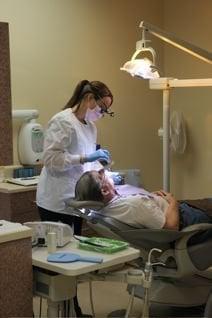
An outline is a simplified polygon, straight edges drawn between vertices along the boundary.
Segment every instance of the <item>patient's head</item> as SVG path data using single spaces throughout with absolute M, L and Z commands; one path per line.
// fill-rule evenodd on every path
M 114 185 L 111 179 L 106 175 L 105 174 L 103 169 L 99 171 L 89 171 L 84 173 L 80 178 L 76 184 L 75 191 L 75 196 L 77 200 L 84 201 L 90 200 L 95 201 L 100 201 L 106 203 L 110 201 L 116 194 L 116 189 L 115 191 Z

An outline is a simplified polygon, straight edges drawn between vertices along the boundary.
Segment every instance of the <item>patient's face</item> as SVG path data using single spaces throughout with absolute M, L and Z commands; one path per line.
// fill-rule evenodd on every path
M 92 173 L 95 178 L 98 182 L 100 182 L 102 187 L 107 186 L 110 191 L 113 191 L 114 189 L 114 184 L 113 179 L 106 174 L 104 170 L 105 169 L 102 169 L 98 171 L 93 171 Z

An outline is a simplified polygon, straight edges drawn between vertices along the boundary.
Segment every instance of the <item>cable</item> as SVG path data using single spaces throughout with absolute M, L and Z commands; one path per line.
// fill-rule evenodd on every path
M 149 317 L 149 292 L 148 288 L 145 288 L 144 300 L 143 304 L 143 308 L 142 317 Z
M 40 307 L 39 314 L 39 318 L 41 318 L 42 312 L 42 297 L 40 297 Z
M 66 302 L 64 299 L 62 309 L 62 314 L 61 312 L 62 316 L 63 317 L 67 317 L 67 311 L 66 306 Z
M 67 317 L 69 317 L 70 309 L 70 298 L 67 302 Z
M 95 317 L 94 305 L 93 300 L 92 286 L 92 282 L 90 279 L 89 284 L 89 294 L 90 298 L 91 310 L 93 318 Z
M 129 301 L 126 312 L 124 318 L 128 318 L 131 312 L 133 305 L 134 300 L 135 286 L 133 286 L 131 292 Z

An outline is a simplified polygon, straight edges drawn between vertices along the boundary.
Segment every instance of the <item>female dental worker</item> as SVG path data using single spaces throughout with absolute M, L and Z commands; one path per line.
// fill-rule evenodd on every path
M 65 200 L 74 197 L 75 184 L 81 175 L 86 171 L 102 167 L 99 161 L 110 161 L 110 154 L 107 150 L 103 149 L 96 150 L 96 140 L 97 136 L 95 123 L 93 122 L 99 119 L 106 113 L 113 117 L 114 112 L 108 111 L 113 101 L 113 95 L 107 86 L 103 83 L 99 81 L 94 81 L 82 80 L 76 87 L 72 96 L 62 111 L 53 116 L 49 122 L 45 135 L 43 160 L 44 166 L 41 172 L 39 183 L 37 189 L 37 204 L 41 219 L 47 221 L 59 221 L 71 225 L 73 224 L 73 217 L 62 213 L 65 208 Z M 81 227 L 81 223 L 77 217 L 74 221 L 74 230 L 76 234 L 80 234 Z
M 110 90 L 104 83 L 97 81 L 92 81 L 82 80 L 76 87 L 72 96 L 63 110 L 58 113 L 50 120 L 45 134 L 43 162 L 44 166 L 41 172 L 39 183 L 37 189 L 37 204 L 42 221 L 60 221 L 74 227 L 75 234 L 81 234 L 81 220 L 62 213 L 65 208 L 65 200 L 74 197 L 75 184 L 81 175 L 86 171 L 94 169 L 98 169 L 102 167 L 99 161 L 110 162 L 110 153 L 106 150 L 102 149 L 96 150 L 96 127 L 94 122 L 99 119 L 106 113 L 113 117 L 114 112 L 108 111 L 113 101 L 113 96 Z M 77 297 L 74 297 L 74 306 L 77 317 L 89 316 L 83 315 L 77 301 Z

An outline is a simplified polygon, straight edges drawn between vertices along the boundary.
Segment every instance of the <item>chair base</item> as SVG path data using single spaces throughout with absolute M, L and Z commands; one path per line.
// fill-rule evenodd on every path
M 106 316 L 109 317 L 117 317 L 115 318 L 119 317 L 120 318 L 125 317 L 126 311 L 125 309 L 119 309 L 121 310 L 117 310 L 113 311 Z
M 194 317 L 204 317 L 211 318 L 211 316 L 205 316 L 204 313 L 205 305 L 200 306 L 196 306 L 187 308 L 183 307 L 172 307 L 161 305 L 157 305 L 155 304 L 150 306 L 150 317 L 154 318 L 158 317 L 162 318 L 181 317 L 185 317 L 189 318 Z M 126 309 L 119 309 L 121 310 L 116 310 L 108 314 L 107 318 L 113 317 L 120 318 L 124 318 L 126 313 Z M 130 315 L 130 318 L 135 317 L 132 315 Z
M 149 299 L 151 304 L 154 303 L 163 305 L 185 307 L 199 306 L 206 303 L 208 298 L 211 291 L 211 280 L 200 278 L 197 276 L 189 279 L 184 278 L 183 280 L 172 280 L 168 279 L 164 280 L 153 280 L 152 285 L 149 292 Z M 144 294 L 142 286 L 135 286 L 135 297 L 143 298 Z M 128 290 L 132 289 L 128 285 Z

